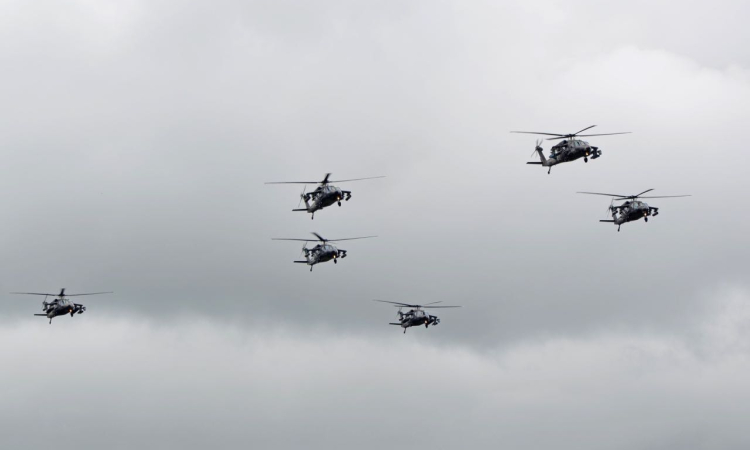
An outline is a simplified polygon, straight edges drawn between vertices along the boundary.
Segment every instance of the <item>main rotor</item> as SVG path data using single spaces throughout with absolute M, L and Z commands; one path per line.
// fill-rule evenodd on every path
M 47 293 L 22 292 L 11 292 L 11 294 L 26 295 L 36 295 L 48 297 L 55 297 L 61 299 L 68 297 L 82 296 L 95 295 L 105 294 L 109 294 L 114 293 L 110 291 L 106 292 L 83 293 L 79 294 L 65 294 L 65 288 L 62 288 L 59 294 Z
M 349 238 L 335 239 L 328 239 L 324 238 L 319 234 L 315 232 L 310 233 L 315 236 L 316 239 L 306 239 L 284 238 L 272 238 L 272 240 L 296 241 L 307 242 L 320 242 L 324 243 L 345 241 L 352 240 L 364 239 L 378 237 L 376 236 L 369 236 Z
M 619 201 L 628 200 L 633 201 L 639 198 L 646 198 L 650 199 L 657 198 L 669 198 L 686 197 L 691 195 L 658 196 L 644 196 L 642 195 L 649 192 L 655 189 L 652 188 L 635 195 L 624 195 L 603 193 L 589 192 L 576 192 L 581 194 L 600 195 L 612 197 L 614 201 Z
M 605 134 L 579 134 L 596 126 L 597 125 L 592 125 L 581 130 L 575 133 L 565 134 L 548 133 L 538 132 L 515 131 L 511 131 L 511 133 L 516 133 L 529 134 L 551 136 L 556 136 L 551 138 L 546 138 L 546 140 L 571 139 L 578 137 L 583 137 L 602 136 L 624 134 L 628 134 L 632 132 L 603 133 Z
M 356 181 L 372 179 L 380 178 L 384 178 L 386 176 L 380 176 L 360 178 L 356 179 L 334 180 L 329 180 L 331 173 L 327 173 L 322 181 L 305 181 L 283 182 L 267 182 L 264 184 L 316 184 L 322 187 L 333 183 L 339 183 Z
M 373 301 L 392 304 L 396 307 L 400 308 L 407 307 L 412 308 L 418 310 L 423 310 L 426 306 L 430 309 L 437 308 L 458 308 L 462 306 L 448 306 L 444 305 L 436 306 L 429 306 L 434 304 L 442 303 L 442 301 L 431 302 L 424 305 L 409 304 L 382 300 L 374 299 Z

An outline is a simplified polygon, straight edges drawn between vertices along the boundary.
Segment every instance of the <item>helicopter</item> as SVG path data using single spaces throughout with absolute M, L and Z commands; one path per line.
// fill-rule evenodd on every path
M 36 316 L 44 316 L 49 318 L 49 325 L 54 317 L 68 314 L 72 317 L 76 314 L 81 314 L 86 311 L 86 307 L 81 304 L 71 302 L 67 297 L 105 294 L 109 294 L 114 292 L 102 292 L 75 294 L 70 294 L 66 296 L 65 292 L 65 288 L 62 288 L 59 294 L 20 292 L 13 292 L 10 294 L 29 295 L 33 295 L 46 296 L 42 303 L 42 310 L 45 314 L 33 314 Z M 55 297 L 51 302 L 47 302 L 47 297 Z
M 314 265 L 332 260 L 336 264 L 338 260 L 347 257 L 347 251 L 330 244 L 330 242 L 334 242 L 372 238 L 378 236 L 370 236 L 340 239 L 326 239 L 316 232 L 311 232 L 317 239 L 298 239 L 274 238 L 271 240 L 301 241 L 304 242 L 300 256 L 304 251 L 305 260 L 295 260 L 294 263 L 303 263 L 310 266 L 310 271 L 312 271 Z M 307 248 L 308 242 L 320 242 L 314 248 Z
M 588 163 L 588 158 L 595 159 L 599 158 L 603 152 L 597 147 L 591 146 L 588 142 L 574 138 L 581 137 L 602 136 L 624 134 L 628 134 L 631 132 L 623 132 L 599 134 L 588 134 L 582 135 L 581 133 L 596 126 L 592 125 L 575 133 L 569 134 L 560 134 L 533 132 L 517 131 L 511 131 L 511 133 L 517 133 L 556 136 L 546 140 L 554 140 L 563 139 L 563 141 L 553 146 L 548 159 L 543 155 L 542 140 L 537 140 L 534 152 L 538 153 L 541 162 L 527 162 L 527 164 L 540 165 L 544 167 L 549 167 L 548 174 L 550 174 L 552 166 L 562 163 L 574 161 L 583 157 L 585 162 Z
M 329 180 L 331 173 L 327 173 L 322 181 L 318 182 L 268 182 L 264 184 L 318 184 L 318 187 L 313 191 L 305 193 L 306 186 L 303 188 L 297 208 L 291 211 L 303 211 L 311 213 L 311 219 L 314 219 L 314 213 L 336 203 L 340 208 L 342 199 L 346 201 L 350 200 L 351 196 L 351 191 L 342 190 L 338 187 L 332 185 L 331 183 L 337 183 L 348 182 L 380 178 L 385 178 L 381 176 L 342 180 Z M 306 208 L 298 208 L 303 200 L 305 204 Z
M 434 302 L 423 305 L 414 305 L 396 302 L 381 300 L 372 300 L 374 301 L 393 304 L 399 308 L 397 313 L 400 321 L 397 323 L 388 323 L 391 325 L 397 325 L 404 328 L 404 335 L 408 327 L 424 325 L 426 329 L 431 325 L 435 326 L 440 323 L 440 319 L 436 316 L 428 314 L 422 309 L 426 307 L 433 308 L 458 308 L 462 306 L 428 306 L 442 302 L 440 301 Z M 412 308 L 408 312 L 404 313 L 400 310 L 405 307 Z
M 635 221 L 643 218 L 646 223 L 649 216 L 655 216 L 659 214 L 659 208 L 650 206 L 645 202 L 638 200 L 640 198 L 664 198 L 687 197 L 691 195 L 657 196 L 651 196 L 643 197 L 643 194 L 648 193 L 654 189 L 649 189 L 639 194 L 628 196 L 612 194 L 589 192 L 577 192 L 582 194 L 601 195 L 613 197 L 607 211 L 608 218 L 611 213 L 612 218 L 599 221 L 617 224 L 619 233 L 621 225 L 627 222 Z M 613 202 L 626 200 L 620 205 L 615 206 Z

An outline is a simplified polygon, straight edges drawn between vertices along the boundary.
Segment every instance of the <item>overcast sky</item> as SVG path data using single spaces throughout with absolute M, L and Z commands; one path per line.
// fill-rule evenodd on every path
M 46 321 L 38 298 L 6 295 L 0 324 L 0 448 L 339 448 L 686 449 L 746 449 L 750 444 L 746 420 L 750 412 L 750 287 L 747 128 L 750 118 L 750 6 L 747 2 L 451 1 L 57 1 L 0 2 L 0 108 L 2 220 L 0 291 L 115 291 L 114 295 L 86 298 L 87 314 Z M 573 132 L 595 123 L 600 133 L 630 131 L 634 134 L 591 138 L 603 157 L 544 169 L 526 165 L 536 137 L 508 131 Z M 338 179 L 383 175 L 387 178 L 341 185 L 354 193 L 350 201 L 315 214 L 294 213 L 301 187 L 263 185 L 267 181 L 320 180 L 329 171 Z M 660 216 L 618 228 L 602 223 L 609 198 L 575 194 L 577 190 L 634 194 L 651 188 L 654 195 L 693 194 L 687 198 L 651 200 Z M 270 241 L 274 237 L 306 238 L 313 230 L 331 239 L 374 234 L 379 238 L 342 243 L 347 259 L 309 269 L 298 264 L 299 243 Z M 397 309 L 369 301 L 374 298 L 419 303 L 439 301 L 464 307 L 441 311 L 438 327 L 401 330 L 390 325 Z

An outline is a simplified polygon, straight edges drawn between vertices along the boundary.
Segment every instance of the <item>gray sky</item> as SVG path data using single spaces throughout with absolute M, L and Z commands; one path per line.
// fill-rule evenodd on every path
M 0 440 L 11 447 L 110 448 L 385 448 L 498 448 L 622 449 L 747 448 L 750 324 L 747 233 L 750 156 L 741 149 L 750 115 L 750 57 L 746 2 L 602 2 L 598 1 L 434 2 L 135 1 L 2 2 L 0 8 L 0 134 L 3 138 L 0 179 L 4 211 L 0 291 L 116 291 L 114 295 L 86 299 L 87 314 L 45 324 L 38 299 L 7 295 L 0 323 Z M 603 158 L 544 169 L 526 165 L 535 137 L 510 134 L 510 129 L 570 133 L 593 123 L 599 132 L 633 131 L 631 135 L 591 138 L 603 151 Z M 319 179 L 328 171 L 337 179 L 384 175 L 388 178 L 344 185 L 353 191 L 352 201 L 310 216 L 289 211 L 298 204 L 299 186 L 263 186 L 264 181 Z M 661 214 L 653 220 L 616 227 L 600 223 L 609 199 L 574 194 L 582 190 L 636 194 L 651 187 L 656 195 L 693 194 L 691 198 L 654 200 Z M 347 243 L 348 259 L 313 270 L 294 264 L 300 245 L 270 241 L 272 237 L 306 237 L 311 230 L 330 238 L 377 234 L 377 239 Z M 396 310 L 368 301 L 373 298 L 422 303 L 439 300 L 465 308 L 441 312 L 442 325 L 431 330 L 389 327 Z

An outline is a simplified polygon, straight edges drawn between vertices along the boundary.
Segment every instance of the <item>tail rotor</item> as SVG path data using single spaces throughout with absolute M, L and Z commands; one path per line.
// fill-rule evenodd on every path
M 300 200 L 299 200 L 297 208 L 299 209 L 303 200 L 305 199 L 305 194 L 306 186 L 307 185 L 303 186 L 303 189 L 300 195 Z
M 542 151 L 543 149 L 541 146 L 543 140 L 539 139 L 541 140 L 537 140 L 536 143 L 534 151 L 531 153 L 530 157 L 533 157 L 538 151 Z

